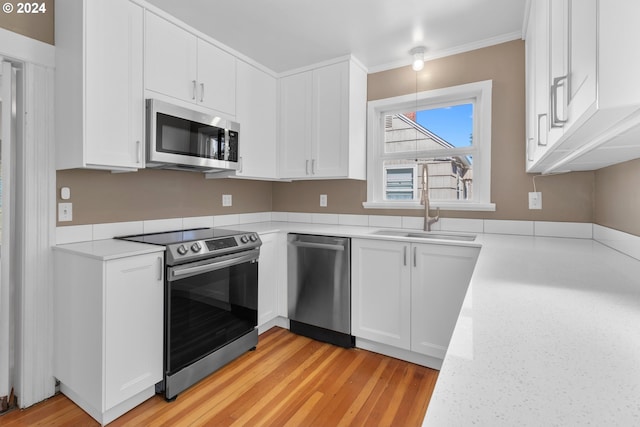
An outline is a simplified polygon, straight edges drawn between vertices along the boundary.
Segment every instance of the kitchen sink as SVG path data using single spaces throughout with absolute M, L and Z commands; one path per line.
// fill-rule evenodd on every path
M 398 237 L 416 238 L 434 240 L 464 241 L 475 241 L 476 235 L 472 234 L 462 234 L 438 232 L 427 232 L 399 230 L 378 230 L 370 234 Z

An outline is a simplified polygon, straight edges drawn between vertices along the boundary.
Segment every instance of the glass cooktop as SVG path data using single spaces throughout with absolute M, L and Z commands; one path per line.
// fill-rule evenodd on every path
M 200 240 L 207 240 L 244 234 L 240 231 L 214 228 L 198 228 L 194 229 L 184 230 L 145 234 L 125 236 L 118 237 L 118 239 L 137 242 L 168 246 L 173 244 L 182 243 Z

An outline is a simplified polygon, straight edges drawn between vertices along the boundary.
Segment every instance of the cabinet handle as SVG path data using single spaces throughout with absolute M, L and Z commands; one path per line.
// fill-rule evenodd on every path
M 407 264 L 407 246 L 404 246 L 403 251 L 403 265 L 406 266 Z
M 414 267 L 417 267 L 417 247 L 414 247 L 413 250 L 413 263 Z
M 196 100 L 197 93 L 197 84 L 196 80 L 192 80 L 192 99 L 195 100 Z
M 305 162 L 305 174 L 308 175 L 309 175 L 309 162 L 308 158 Z
M 243 159 L 240 155 L 238 158 L 238 162 L 239 166 L 238 173 L 242 173 L 243 171 Z
M 315 159 L 312 159 L 311 164 L 311 174 L 314 175 L 315 175 Z
M 202 83 L 200 84 L 201 88 L 201 95 L 200 102 L 203 102 L 204 98 L 204 87 L 205 89 L 204 83 Z
M 163 266 L 164 268 L 163 258 L 161 257 L 157 257 L 158 263 L 158 281 L 163 281 Z
M 141 142 L 142 141 L 138 140 L 136 142 L 136 164 L 140 164 L 142 155 L 141 154 Z
M 565 86 L 565 83 L 568 79 L 568 75 L 564 76 L 553 78 L 553 83 L 551 87 L 551 102 L 552 114 L 551 127 L 557 128 L 560 127 L 560 128 L 568 121 L 565 119 L 560 119 L 558 116 L 558 89 Z
M 547 141 L 545 137 L 545 143 L 542 143 L 541 136 L 541 127 L 540 125 L 543 117 L 547 117 L 547 113 L 541 113 L 543 114 L 538 114 L 537 121 L 537 145 L 540 146 L 547 146 Z
M 531 162 L 534 160 L 532 155 L 531 154 L 531 148 L 534 138 L 528 138 L 527 145 L 527 159 L 530 163 Z

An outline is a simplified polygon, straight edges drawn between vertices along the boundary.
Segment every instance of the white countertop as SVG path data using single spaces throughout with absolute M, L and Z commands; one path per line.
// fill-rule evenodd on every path
M 103 240 L 98 240 L 74 243 L 65 244 L 54 246 L 54 250 L 68 252 L 103 261 L 131 256 L 160 252 L 164 252 L 164 247 L 160 246 L 114 239 L 107 239 Z
M 480 234 L 475 242 L 459 242 L 463 245 L 482 246 L 467 294 L 424 421 L 424 426 L 525 426 L 640 425 L 640 262 L 590 239 L 578 239 Z M 309 233 L 394 240 L 399 238 L 371 235 L 377 228 L 356 226 L 277 222 L 235 225 L 229 228 L 260 233 L 285 232 Z M 56 246 L 56 248 L 102 259 L 159 251 L 157 246 L 114 240 L 104 240 Z M 452 244 L 443 240 L 438 244 Z
M 527 426 L 640 425 L 640 262 L 591 240 L 489 235 L 482 235 L 483 246 L 424 422 L 424 426 Z
M 480 234 L 476 242 L 483 246 L 424 422 L 424 426 L 584 426 L 640 426 L 640 262 L 590 239 L 578 239 Z M 320 233 L 358 237 L 371 237 L 372 228 L 328 225 L 285 223 L 261 223 L 241 226 L 243 230 L 263 233 L 273 231 Z

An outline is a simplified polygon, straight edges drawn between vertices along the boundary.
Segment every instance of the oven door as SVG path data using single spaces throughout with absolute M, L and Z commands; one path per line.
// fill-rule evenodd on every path
M 167 323 L 165 327 L 166 341 L 165 370 L 167 375 L 171 375 L 240 337 L 254 330 L 257 325 L 258 267 L 259 248 L 252 250 L 167 268 Z

